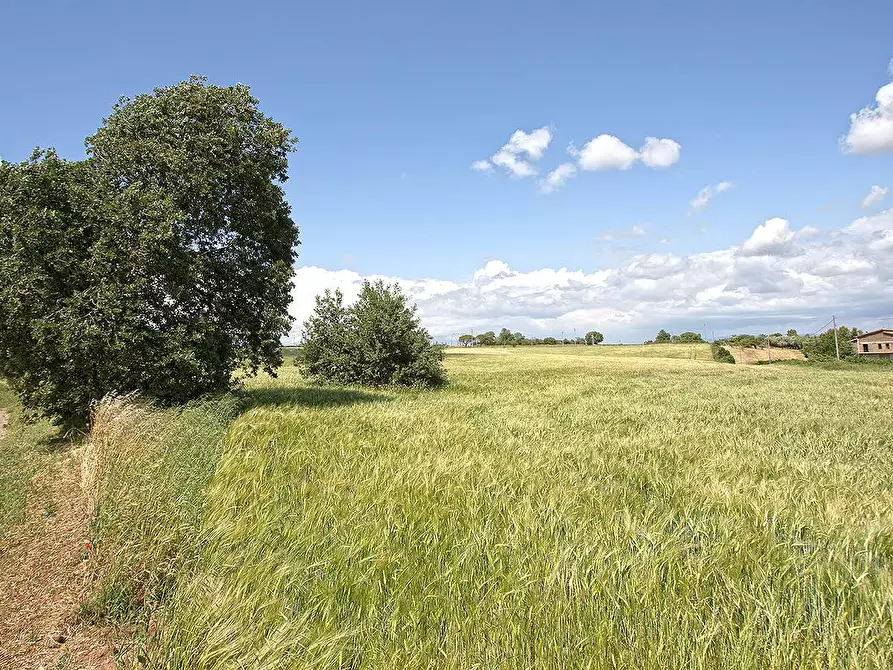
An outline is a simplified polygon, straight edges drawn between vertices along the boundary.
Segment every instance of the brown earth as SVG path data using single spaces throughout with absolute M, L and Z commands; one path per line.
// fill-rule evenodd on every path
M 0 440 L 2 440 L 5 434 L 8 421 L 8 413 L 4 410 L 0 410 Z
M 734 347 L 728 346 L 727 348 L 733 356 L 737 364 L 755 364 L 761 361 L 769 361 L 769 350 L 765 348 L 746 348 Z M 801 350 L 786 348 L 776 348 L 772 347 L 771 352 L 772 360 L 806 360 Z
M 33 670 L 59 668 L 93 670 L 109 670 L 115 667 L 112 632 L 78 622 L 77 610 L 95 582 L 95 570 L 90 558 L 87 498 L 81 486 L 81 450 L 71 449 L 56 466 L 36 477 L 28 502 L 25 522 L 9 530 L 0 540 L 0 668 L 12 670 Z

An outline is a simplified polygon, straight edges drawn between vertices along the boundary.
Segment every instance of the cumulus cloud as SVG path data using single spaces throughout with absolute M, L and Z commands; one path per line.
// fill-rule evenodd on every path
M 893 81 L 878 90 L 875 97 L 875 105 L 866 107 L 850 116 L 850 128 L 846 136 L 841 139 L 843 150 L 848 153 L 860 153 L 869 154 L 893 151 Z M 890 62 L 889 72 L 893 76 L 893 61 Z
M 647 137 L 644 144 L 639 153 L 644 164 L 653 168 L 667 168 L 680 160 L 681 145 L 673 140 L 669 139 L 660 139 L 653 137 Z
M 571 143 L 568 147 L 568 153 L 575 157 L 576 163 L 562 163 L 539 181 L 539 190 L 543 193 L 551 193 L 561 187 L 580 170 L 590 171 L 605 170 L 627 170 L 640 161 L 647 166 L 656 169 L 667 168 L 680 160 L 681 144 L 669 138 L 646 137 L 644 145 L 637 151 L 614 135 L 602 134 L 590 140 L 579 150 Z M 542 127 L 528 133 L 522 130 L 515 131 L 507 143 L 487 160 L 477 160 L 470 166 L 474 171 L 489 172 L 496 167 L 504 168 L 511 176 L 522 178 L 536 175 L 537 171 L 533 164 L 543 156 L 552 139 L 552 130 L 548 127 Z
M 554 170 L 549 173 L 544 179 L 540 181 L 540 191 L 544 193 L 550 193 L 561 187 L 569 179 L 575 175 L 577 171 L 576 166 L 572 163 L 563 163 Z
M 768 220 L 756 228 L 752 234 L 741 246 L 741 252 L 745 255 L 783 255 L 790 250 L 795 234 L 790 228 L 789 222 L 785 219 L 776 217 Z
M 723 181 L 713 185 L 709 185 L 701 189 L 695 198 L 690 201 L 690 213 L 701 209 L 717 194 L 729 190 L 734 184 L 728 181 Z
M 873 185 L 870 190 L 870 191 L 862 201 L 862 207 L 867 208 L 876 203 L 884 199 L 887 194 L 889 189 L 886 187 L 881 187 L 877 185 Z
M 638 152 L 613 135 L 602 134 L 588 142 L 578 151 L 572 147 L 568 150 L 571 154 L 577 156 L 581 169 L 590 171 L 612 169 L 627 170 L 640 158 Z
M 589 171 L 606 170 L 627 170 L 640 160 L 650 168 L 666 168 L 679 161 L 682 146 L 673 140 L 664 138 L 647 137 L 643 146 L 637 151 L 614 135 L 602 134 L 591 140 L 578 150 L 572 145 L 568 148 L 569 153 L 577 157 L 581 169 Z
M 862 217 L 826 236 L 807 226 L 794 230 L 788 221 L 778 218 L 761 223 L 740 245 L 689 255 L 666 253 L 641 254 L 612 266 L 589 270 L 543 268 L 522 272 L 501 260 L 492 260 L 469 277 L 457 280 L 384 278 L 398 282 L 418 305 L 422 322 L 436 339 L 445 340 L 458 333 L 507 327 L 533 335 L 553 335 L 597 327 L 609 341 L 642 341 L 662 327 L 672 330 L 697 330 L 706 318 L 717 333 L 749 331 L 765 332 L 836 313 L 850 323 L 866 327 L 893 319 L 893 264 L 888 263 L 893 247 L 893 209 Z M 349 301 L 355 297 L 364 277 L 350 270 L 330 271 L 315 267 L 298 268 L 291 312 L 297 319 L 293 334 L 297 338 L 314 304 L 313 297 L 327 287 L 340 287 Z
M 518 177 L 534 176 L 537 172 L 530 162 L 536 162 L 541 158 L 552 140 L 552 131 L 547 125 L 528 133 L 522 130 L 518 130 L 513 133 L 506 144 L 501 147 L 489 160 L 477 160 L 472 165 L 472 169 L 479 171 L 489 171 L 495 166 L 503 168 L 513 176 Z

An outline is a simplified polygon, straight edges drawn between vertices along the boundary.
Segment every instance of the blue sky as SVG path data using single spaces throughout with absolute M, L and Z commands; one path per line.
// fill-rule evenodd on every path
M 2 10 L 2 92 L 0 156 L 22 161 L 35 146 L 54 146 L 67 158 L 83 157 L 83 144 L 120 95 L 133 95 L 201 73 L 217 84 L 249 83 L 265 112 L 292 129 L 302 142 L 292 160 L 287 192 L 302 238 L 299 265 L 315 270 L 298 274 L 297 317 L 305 316 L 307 295 L 327 284 L 355 286 L 361 277 L 380 275 L 402 280 L 418 299 L 424 320 L 435 334 L 506 324 L 538 333 L 600 324 L 615 340 L 647 334 L 659 320 L 672 326 L 712 320 L 720 331 L 805 322 L 834 308 L 866 324 L 893 318 L 893 280 L 866 249 L 883 250 L 893 194 L 861 206 L 872 186 L 893 187 L 893 151 L 851 152 L 841 150 L 853 114 L 873 105 L 877 90 L 891 81 L 893 6 L 890 2 L 836 3 L 667 3 L 397 2 L 255 3 L 248 12 L 244 3 L 6 3 Z M 782 239 L 790 232 L 784 252 L 755 255 L 787 285 L 784 305 L 773 290 L 747 285 L 738 260 L 722 291 L 704 294 L 704 280 L 691 277 L 698 255 L 740 247 L 764 221 L 784 218 L 788 228 L 771 227 Z M 628 169 L 586 170 L 565 148 L 572 142 L 579 150 L 598 135 L 611 135 L 637 150 L 649 136 L 678 143 L 678 161 L 652 169 L 639 160 Z M 470 169 L 475 161 L 490 159 L 517 130 L 529 133 L 546 127 L 551 138 L 528 178 L 514 177 L 498 166 L 486 173 Z M 802 276 L 820 253 L 851 261 L 840 275 L 819 275 L 826 286 Z M 538 181 L 562 163 L 574 164 L 578 174 L 552 193 L 542 193 Z M 687 267 L 672 296 L 655 296 L 675 258 Z M 865 239 L 843 245 L 838 233 L 861 217 L 885 216 L 864 226 Z M 689 205 L 701 189 L 724 182 L 733 184 L 695 212 Z M 570 297 L 559 269 L 582 273 L 588 291 Z M 642 276 L 652 254 L 664 260 L 661 273 Z M 642 280 L 645 297 L 624 290 L 635 276 Z M 852 306 L 867 287 L 873 293 L 868 305 Z M 828 289 L 849 282 L 851 293 Z M 877 265 L 870 274 L 862 261 Z

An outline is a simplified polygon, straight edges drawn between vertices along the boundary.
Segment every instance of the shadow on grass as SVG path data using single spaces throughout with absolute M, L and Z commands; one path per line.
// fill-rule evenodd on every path
M 357 390 L 322 387 L 299 387 L 263 389 L 255 389 L 247 393 L 252 407 L 265 406 L 287 406 L 287 405 L 322 408 L 366 403 L 387 402 L 391 400 L 391 396 Z
M 78 442 L 83 439 L 83 435 L 79 434 L 73 435 L 66 434 L 61 432 L 57 428 L 54 432 L 36 439 L 34 443 L 38 451 L 46 454 L 61 453 L 69 450 Z

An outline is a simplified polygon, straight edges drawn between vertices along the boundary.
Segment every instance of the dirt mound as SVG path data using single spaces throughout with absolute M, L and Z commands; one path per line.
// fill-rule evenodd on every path
M 769 360 L 769 350 L 766 348 L 753 348 L 749 347 L 745 348 L 727 346 L 726 348 L 731 352 L 737 364 L 756 364 L 760 362 Z M 771 348 L 771 356 L 773 361 L 784 360 L 806 360 L 801 350 L 786 348 Z
M 110 632 L 79 624 L 76 615 L 79 605 L 91 589 L 94 577 L 89 558 L 89 530 L 86 497 L 81 486 L 80 450 L 72 450 L 58 465 L 38 477 L 28 502 L 26 521 L 0 538 L 0 667 L 26 670 L 59 667 L 74 669 L 114 669 L 113 645 L 108 640 Z

